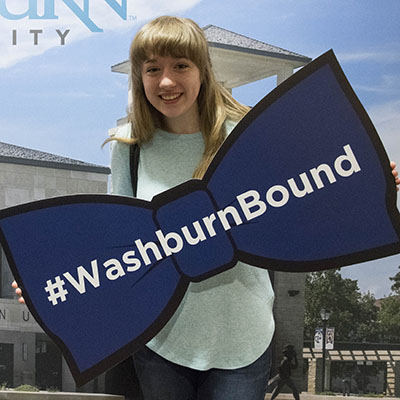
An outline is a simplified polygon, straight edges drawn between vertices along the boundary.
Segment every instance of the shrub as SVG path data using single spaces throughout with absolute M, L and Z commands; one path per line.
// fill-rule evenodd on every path
M 39 392 L 40 390 L 34 386 L 28 385 L 24 384 L 26 385 L 21 385 L 14 389 L 16 391 L 20 391 L 35 392 Z
M 60 392 L 60 389 L 56 387 L 50 387 L 46 389 L 46 391 L 51 392 Z

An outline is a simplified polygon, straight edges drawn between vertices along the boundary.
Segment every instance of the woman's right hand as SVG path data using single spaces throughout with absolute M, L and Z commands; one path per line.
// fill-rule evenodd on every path
M 25 301 L 22 295 L 22 291 L 19 287 L 16 281 L 13 281 L 12 286 L 15 290 L 15 292 L 18 296 L 19 297 L 18 301 L 22 304 L 25 304 Z

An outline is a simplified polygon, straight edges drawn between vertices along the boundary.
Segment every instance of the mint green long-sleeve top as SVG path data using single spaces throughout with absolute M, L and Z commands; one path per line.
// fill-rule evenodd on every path
M 198 370 L 207 370 L 211 368 L 234 369 L 249 365 L 261 356 L 269 346 L 274 332 L 273 303 L 274 295 L 269 276 L 268 271 L 239 262 L 233 268 L 203 281 L 191 283 L 181 303 L 173 316 L 164 327 L 147 345 L 150 349 L 171 362 Z M 149 201 L 155 195 L 190 179 L 203 154 L 204 144 L 201 132 L 190 134 L 177 134 L 157 130 L 152 141 L 141 148 L 138 172 L 138 184 L 137 197 Z M 112 193 L 125 196 L 132 196 L 129 163 L 129 146 L 113 140 L 111 153 Z M 126 124 L 118 129 L 117 136 L 130 138 L 130 125 Z M 228 133 L 233 129 L 234 124 L 228 121 L 225 126 Z

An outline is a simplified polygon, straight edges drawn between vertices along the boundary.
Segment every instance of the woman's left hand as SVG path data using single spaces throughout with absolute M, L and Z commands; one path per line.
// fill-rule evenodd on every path
M 393 175 L 395 180 L 396 186 L 397 191 L 399 191 L 400 181 L 400 179 L 398 171 L 396 169 L 396 163 L 392 161 L 391 163 L 390 161 L 390 166 L 392 169 L 392 175 Z

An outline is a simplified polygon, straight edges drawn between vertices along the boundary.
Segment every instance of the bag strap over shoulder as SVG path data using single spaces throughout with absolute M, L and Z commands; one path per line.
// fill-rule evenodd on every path
M 138 166 L 139 162 L 140 148 L 138 144 L 134 144 L 130 146 L 130 171 L 132 188 L 133 192 L 133 196 L 136 197 L 137 195 L 138 173 Z

